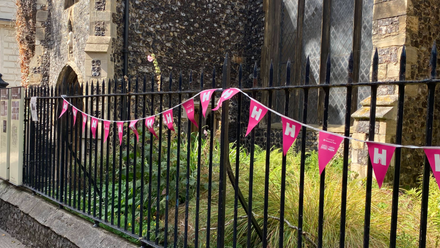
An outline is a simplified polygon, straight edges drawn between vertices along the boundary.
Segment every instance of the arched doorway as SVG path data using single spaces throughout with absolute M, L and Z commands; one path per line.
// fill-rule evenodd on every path
M 56 95 L 76 96 L 83 95 L 83 88 L 78 79 L 78 75 L 71 66 L 67 65 L 61 71 L 57 81 L 56 88 Z M 72 118 L 72 113 L 73 112 L 69 111 L 70 118 L 67 118 L 67 115 L 60 119 L 62 126 L 63 130 L 67 131 L 66 135 L 67 134 L 71 134 L 75 129 L 66 122 L 71 122 Z M 83 105 L 84 107 L 83 98 L 72 98 L 68 100 L 78 109 L 84 111 Z M 63 100 L 61 98 L 58 102 L 57 107 L 58 113 L 61 112 Z M 82 124 L 82 118 L 77 118 L 76 123 Z M 74 125 L 77 127 L 82 125 Z
M 60 192 L 66 192 L 67 187 L 71 187 L 70 183 L 73 183 L 72 173 L 75 166 L 79 166 L 79 168 L 83 168 L 81 163 L 77 163 L 81 161 L 81 153 L 79 148 L 82 141 L 81 135 L 82 119 L 79 111 L 74 126 L 72 109 L 70 106 L 68 110 L 61 118 L 57 119 L 55 128 L 56 132 L 55 141 L 57 149 L 57 159 L 59 159 L 59 167 L 55 168 L 60 187 Z M 79 110 L 84 111 L 84 107 L 83 98 L 79 97 L 73 98 L 68 98 L 72 96 L 79 96 L 83 95 L 83 87 L 79 81 L 78 75 L 72 67 L 67 64 L 61 71 L 58 78 L 55 91 L 57 96 L 66 95 L 66 99 Z M 56 113 L 61 113 L 63 102 L 63 98 L 58 99 L 56 109 L 57 109 Z M 78 178 L 75 183 L 81 183 Z M 59 199 L 63 199 L 62 195 Z

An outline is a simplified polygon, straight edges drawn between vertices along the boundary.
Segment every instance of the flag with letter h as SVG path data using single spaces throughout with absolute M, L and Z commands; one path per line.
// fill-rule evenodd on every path
M 211 110 L 215 111 L 218 110 L 223 102 L 224 101 L 231 99 L 234 95 L 238 93 L 240 90 L 236 88 L 232 88 L 224 90 L 218 102 L 216 107 L 213 109 Z
M 261 120 L 264 117 L 268 110 L 266 107 L 253 100 L 251 100 L 250 107 L 249 121 L 247 131 L 245 136 L 247 136 L 252 130 Z
M 149 131 L 157 138 L 158 138 L 157 134 L 155 133 L 154 128 L 155 116 L 150 116 L 152 117 L 148 117 L 145 121 L 145 124 Z
M 169 109 L 169 110 L 163 113 L 164 122 L 170 130 L 174 131 L 173 122 L 173 109 Z
M 383 182 L 395 150 L 395 146 L 388 146 L 384 144 L 372 142 L 366 142 L 367 144 L 371 162 L 377 182 L 378 182 L 379 188 L 381 188 Z
M 77 115 L 78 111 L 79 110 L 74 107 L 72 107 L 73 121 L 74 121 L 73 126 L 75 126 Z
M 123 128 L 124 122 L 117 122 L 118 135 L 120 143 L 120 147 L 122 144 L 123 132 Z
M 206 117 L 206 112 L 208 108 L 209 104 L 212 94 L 215 90 L 216 89 L 211 89 L 203 91 L 200 93 L 200 97 L 202 108 L 202 112 L 204 117 Z
M 137 124 L 138 120 L 134 120 L 130 121 L 129 127 L 133 132 L 136 136 L 138 143 L 139 141 L 139 134 L 136 127 L 136 122 Z
M 92 117 L 91 124 L 91 129 L 93 137 L 94 138 L 96 138 L 96 132 L 98 125 L 98 119 Z
M 63 102 L 63 104 L 62 111 L 59 117 L 60 119 L 61 117 L 68 109 L 69 104 L 68 103 L 65 99 Z
M 288 150 L 289 150 L 293 143 L 296 139 L 302 126 L 302 125 L 294 121 L 288 119 L 284 117 L 282 117 L 283 133 L 283 152 L 284 156 L 286 155 Z

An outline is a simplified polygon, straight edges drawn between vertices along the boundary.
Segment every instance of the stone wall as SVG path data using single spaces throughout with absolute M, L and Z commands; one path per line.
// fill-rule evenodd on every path
M 399 80 L 400 56 L 405 45 L 407 58 L 405 75 L 407 80 L 420 80 L 428 78 L 430 74 L 430 68 L 429 61 L 431 48 L 434 42 L 439 41 L 440 25 L 439 0 L 419 1 L 403 1 L 392 0 L 388 1 L 375 1 L 373 27 L 373 44 L 378 49 L 379 61 L 379 68 L 378 81 L 395 81 Z M 424 146 L 426 141 L 427 91 L 426 85 L 405 85 L 405 96 L 402 144 Z M 378 129 L 375 140 L 382 142 L 394 143 L 396 135 L 397 105 L 397 86 L 380 86 L 378 90 L 378 106 L 376 110 L 379 114 L 383 112 L 383 118 L 379 118 L 377 125 Z M 400 181 L 401 187 L 409 188 L 416 186 L 424 165 L 425 155 L 421 149 L 402 149 L 402 156 Z M 365 174 L 367 159 L 366 145 L 359 142 L 353 142 L 352 168 L 361 171 L 360 175 Z M 368 140 L 368 131 L 358 132 L 360 124 L 369 120 L 369 99 L 367 99 L 363 107 L 352 116 L 357 119 L 354 126 L 355 131 L 354 138 Z M 440 121 L 434 121 L 433 145 L 439 145 L 440 141 Z M 393 162 L 384 180 L 391 182 L 394 178 Z M 435 111 L 434 116 L 440 116 L 440 101 L 437 96 L 435 103 Z M 436 95 L 440 94 L 440 90 L 436 90 Z
M 400 55 L 406 40 L 406 30 L 408 17 L 406 13 L 406 1 L 390 0 L 392 1 L 375 1 L 373 12 L 373 32 L 372 30 L 373 45 L 378 53 L 378 81 L 395 81 L 399 80 L 400 60 Z M 396 132 L 397 94 L 396 87 L 392 85 L 383 85 L 378 88 L 376 105 L 376 120 L 374 141 L 389 143 L 395 143 Z M 368 141 L 370 138 L 369 128 L 370 122 L 370 116 L 371 96 L 361 100 L 361 108 L 351 115 L 354 119 L 353 128 L 353 138 L 359 140 Z M 364 142 L 352 141 L 351 158 L 351 170 L 356 171 L 361 178 L 366 177 L 367 173 L 368 157 L 368 147 Z M 386 182 L 391 182 L 393 177 L 394 167 L 394 161 L 393 159 L 387 174 Z
M 94 228 L 92 223 L 78 217 L 45 201 L 39 197 L 9 184 L 0 179 L 0 228 L 5 231 L 28 247 L 50 247 L 59 248 L 82 247 L 86 248 L 99 247 L 128 248 L 136 247 L 135 245 L 101 228 Z
M 154 53 L 156 57 L 163 76 L 167 78 L 172 71 L 175 76 L 182 71 L 187 82 L 190 70 L 193 70 L 195 82 L 199 80 L 201 71 L 205 70 L 205 84 L 211 86 L 211 72 L 215 66 L 217 75 L 221 77 L 221 68 L 225 53 L 228 52 L 232 60 L 232 71 L 231 75 L 232 83 L 236 85 L 237 69 L 240 62 L 246 65 L 245 69 L 249 70 L 255 62 L 259 63 L 263 36 L 263 21 L 264 15 L 262 1 L 235 0 L 231 1 L 220 0 L 212 1 L 164 1 L 147 0 L 143 1 L 132 1 L 130 7 L 129 52 L 129 76 L 144 75 L 151 75 L 154 70 L 153 63 L 147 62 L 147 56 Z M 117 38 L 115 44 L 115 76 L 120 80 L 123 76 L 124 8 L 125 1 L 118 0 L 113 22 L 117 24 Z M 191 87 L 196 88 L 200 87 L 200 83 L 194 83 Z M 217 77 L 217 86 L 222 82 Z M 244 73 L 245 78 L 250 74 Z M 190 87 L 185 83 L 184 88 Z
M 85 63 L 86 57 L 85 48 L 87 39 L 89 35 L 89 28 L 90 8 L 89 1 L 79 1 L 68 8 L 64 10 L 64 1 L 41 0 L 37 0 L 37 13 L 36 50 L 35 55 L 31 61 L 30 73 L 29 77 L 31 84 L 38 84 L 55 85 L 63 68 L 68 64 L 74 69 L 80 80 L 85 78 Z M 71 30 L 73 35 L 68 35 Z M 70 48 L 68 42 L 72 44 Z
M 440 31 L 440 0 L 429 0 L 427 1 L 411 1 L 408 5 L 407 33 L 406 46 L 408 51 L 407 58 L 407 79 L 423 80 L 430 77 L 430 66 L 429 61 L 431 48 L 434 42 L 439 43 L 440 39 L 439 35 Z M 402 138 L 403 144 L 421 145 L 425 145 L 426 133 L 427 88 L 424 84 L 419 86 L 406 86 L 406 93 L 404 111 L 403 136 Z M 402 185 L 415 185 L 418 181 L 418 177 L 422 172 L 425 156 L 422 150 L 404 149 L 402 153 L 402 170 L 403 176 L 400 177 Z M 440 115 L 440 91 L 437 85 L 436 93 L 433 135 L 433 145 L 440 145 L 440 121 L 437 120 Z

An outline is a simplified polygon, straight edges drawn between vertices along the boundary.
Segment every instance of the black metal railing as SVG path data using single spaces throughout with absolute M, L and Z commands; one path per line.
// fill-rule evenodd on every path
M 195 95 L 198 91 L 182 91 L 183 76 L 179 75 L 177 91 L 172 91 L 173 78 L 170 74 L 168 91 L 163 91 L 164 81 L 160 83 L 161 91 L 155 91 L 155 77 L 129 79 L 127 93 L 117 88 L 114 80 L 87 83 L 81 87 L 31 87 L 26 92 L 26 100 L 38 96 L 39 123 L 30 120 L 30 110 L 26 110 L 25 153 L 24 179 L 25 186 L 64 207 L 92 219 L 96 226 L 106 225 L 140 241 L 144 246 L 161 247 L 275 247 L 334 247 L 360 247 L 377 246 L 404 247 L 406 234 L 400 231 L 399 223 L 406 221 L 399 213 L 400 204 L 399 197 L 405 197 L 405 202 L 410 199 L 403 193 L 399 182 L 402 152 L 400 147 L 396 149 L 393 181 L 381 191 L 373 187 L 372 164 L 368 161 L 366 178 L 353 185 L 354 178 L 350 176 L 350 139 L 345 138 L 336 162 L 340 162 L 338 195 L 330 199 L 336 209 L 326 208 L 332 188 L 326 170 L 318 177 L 317 164 L 307 144 L 308 135 L 315 131 L 303 126 L 297 144 L 299 148 L 285 156 L 279 153 L 272 126 L 273 113 L 269 112 L 258 129 L 265 130 L 265 137 L 256 137 L 256 129 L 247 138 L 242 131 L 246 123 L 249 104 L 240 93 L 234 99 L 235 103 L 230 111 L 229 101 L 222 104 L 220 130 L 215 130 L 216 122 L 215 113 L 211 113 L 204 127 L 200 103 L 197 119 L 200 128 L 196 131 L 191 122 L 185 119 L 180 106 L 174 109 L 176 133 L 163 126 L 163 118 L 160 114 L 156 127 L 158 138 L 148 132 L 144 124 L 139 122 L 137 128 L 140 134 L 139 142 L 128 127 L 124 124 L 124 136 L 120 146 L 116 125 L 112 126 L 107 143 L 103 141 L 104 125 L 100 126 L 95 139 L 86 122 L 85 131 L 79 111 L 75 126 L 71 109 L 60 118 L 62 95 L 79 109 L 93 116 L 118 121 L 122 115 L 135 119 L 161 112 Z M 378 82 L 378 53 L 373 57 L 372 82 L 352 83 L 353 67 L 353 55 L 349 59 L 347 83 L 330 85 L 330 56 L 327 61 L 325 85 L 309 85 L 310 63 L 307 59 L 304 81 L 301 85 L 291 85 L 291 63 L 287 62 L 285 86 L 273 86 L 273 67 L 270 68 L 268 87 L 242 88 L 242 67 L 239 68 L 238 87 L 270 108 L 275 94 L 283 97 L 285 116 L 293 108 L 299 108 L 298 112 L 302 112 L 302 123 L 306 124 L 309 108 L 309 91 L 321 89 L 324 95 L 322 129 L 327 131 L 329 114 L 329 91 L 333 88 L 345 88 L 346 98 L 344 136 L 349 137 L 352 120 L 351 97 L 354 88 L 363 86 L 371 89 L 369 140 L 375 141 L 377 88 L 384 85 L 396 85 L 399 91 L 395 144 L 401 144 L 404 112 L 405 85 L 426 85 L 428 89 L 426 123 L 426 146 L 431 146 L 434 120 L 435 87 L 440 81 L 436 79 L 437 52 L 434 45 L 431 55 L 431 78 L 420 81 L 405 81 L 406 49 L 401 54 L 400 82 Z M 416 237 L 419 247 L 427 247 L 432 241 L 426 230 L 431 221 L 428 217 L 430 166 L 425 160 L 421 188 L 421 202 L 414 198 L 411 203 L 420 205 L 420 217 L 410 225 L 419 226 L 420 234 Z M 385 235 L 376 238 L 377 230 L 372 230 L 371 218 L 378 218 L 376 206 L 378 196 L 392 190 L 392 201 L 383 200 L 391 205 L 391 211 L 382 213 L 387 216 Z M 230 87 L 228 58 L 226 57 L 221 78 L 223 90 Z M 353 224 L 352 211 L 363 210 L 363 217 L 357 221 L 359 232 L 347 231 Z M 210 83 L 205 83 L 204 73 L 200 74 L 200 90 L 216 87 L 215 69 Z M 365 192 L 365 197 L 353 207 L 348 195 L 359 194 L 359 189 Z M 301 106 L 291 106 L 292 96 L 301 95 Z M 236 126 L 229 126 L 229 113 L 237 113 Z M 215 104 L 222 90 L 217 90 L 211 100 L 211 108 Z M 329 227 L 327 223 L 332 218 L 338 218 L 339 225 Z M 310 180 L 315 180 L 318 194 L 314 194 Z M 262 139 L 265 146 L 255 146 L 256 138 Z M 256 66 L 253 72 L 254 86 L 258 78 Z M 193 83 L 192 72 L 186 83 Z M 316 205 L 310 195 L 316 196 Z M 363 239 L 353 239 L 363 234 Z M 237 137 L 228 137 L 234 132 Z

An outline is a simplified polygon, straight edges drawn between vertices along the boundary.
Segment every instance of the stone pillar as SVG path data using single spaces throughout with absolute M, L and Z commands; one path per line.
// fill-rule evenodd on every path
M 386 143 L 393 143 L 395 142 L 397 105 L 398 95 L 383 95 L 377 97 L 375 133 L 375 141 Z M 351 115 L 354 119 L 354 128 L 352 137 L 359 140 L 367 141 L 369 137 L 369 130 L 371 97 L 368 97 L 361 102 L 362 107 Z M 352 141 L 351 162 L 351 170 L 357 172 L 361 178 L 367 177 L 368 150 L 366 143 L 358 141 Z M 394 159 L 392 159 L 391 166 L 394 166 Z
M 36 23 L 35 46 L 35 53 L 29 64 L 29 75 L 28 79 L 30 85 L 34 85 L 42 83 L 43 75 L 42 70 L 42 66 L 48 66 L 43 63 L 43 57 L 45 50 L 45 48 L 42 43 L 46 40 L 46 28 L 45 23 L 48 19 L 49 15 L 48 6 L 47 0 L 37 0 L 36 3 L 37 12 L 36 13 Z
M 400 59 L 401 52 L 406 40 L 407 12 L 407 0 L 401 0 L 385 1 L 383 0 L 375 0 L 373 12 L 373 46 L 378 52 L 379 57 L 378 76 L 378 81 L 395 81 L 399 80 Z M 384 86 L 378 87 L 378 92 L 376 112 L 376 118 L 375 141 L 390 143 L 395 143 L 396 127 L 397 101 L 398 97 L 395 86 Z M 352 118 L 354 118 L 353 129 L 353 138 L 364 141 L 369 140 L 370 107 L 371 101 L 371 96 L 361 102 L 362 107 L 352 114 Z M 367 174 L 368 154 L 368 148 L 364 142 L 353 141 L 351 155 L 351 170 L 358 173 L 361 178 L 365 178 Z M 407 50 L 407 57 L 412 56 L 411 52 Z M 391 166 L 394 166 L 394 159 L 392 159 Z M 389 172 L 393 171 L 390 166 Z M 387 173 L 387 179 L 390 173 Z
M 90 0 L 90 32 L 85 49 L 86 55 L 85 67 L 86 73 L 85 81 L 91 81 L 113 79 L 114 75 L 113 42 L 113 41 L 116 36 L 116 27 L 112 20 L 112 15 L 116 10 L 116 1 L 106 0 Z
M 378 49 L 379 57 L 379 72 L 378 77 L 379 81 L 397 81 L 399 76 L 400 56 L 403 46 L 405 45 L 407 58 L 406 65 L 406 80 L 420 80 L 428 78 L 430 69 L 429 62 L 431 48 L 435 40 L 439 45 L 440 21 L 439 0 L 416 1 L 410 0 L 375 0 L 373 22 L 373 46 Z M 405 86 L 405 95 L 402 144 L 421 146 L 425 145 L 425 139 L 427 99 L 427 87 L 423 84 Z M 397 91 L 395 86 L 380 86 L 378 92 L 378 98 L 377 135 L 375 141 L 395 143 L 395 128 Z M 421 149 L 402 149 L 402 156 L 400 183 L 401 187 L 408 188 L 416 186 L 422 172 L 425 156 Z M 363 107 L 351 116 L 355 119 L 353 137 L 364 140 L 368 140 L 368 133 L 361 127 L 369 121 L 369 108 L 368 99 L 362 103 Z M 361 176 L 365 176 L 367 161 L 367 155 L 366 146 L 359 142 L 354 142 L 352 156 L 352 170 L 358 172 Z M 433 145 L 440 145 L 440 121 L 433 120 Z M 440 116 L 440 98 L 436 97 L 434 116 Z M 394 168 L 390 167 L 385 180 L 389 182 L 393 180 Z M 380 112 L 387 111 L 382 108 L 391 108 L 382 118 Z M 440 88 L 436 87 L 436 95 L 440 95 Z M 387 128 L 381 128 L 385 122 Z

